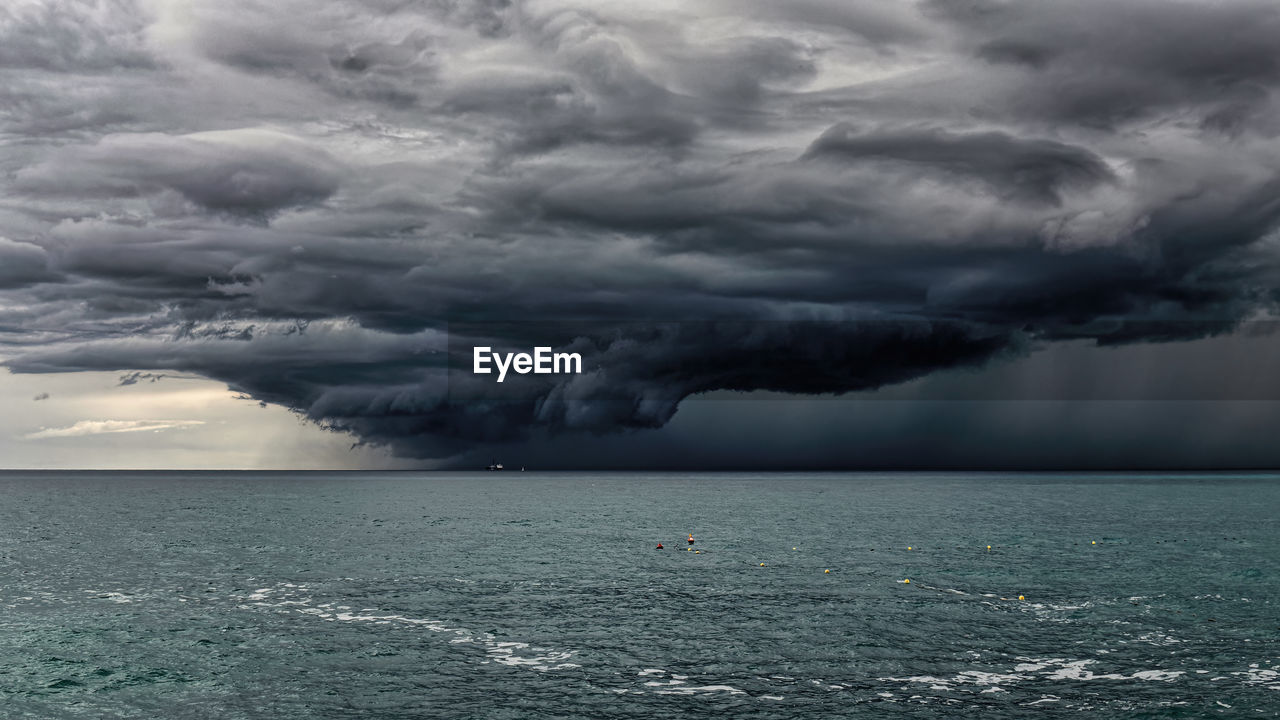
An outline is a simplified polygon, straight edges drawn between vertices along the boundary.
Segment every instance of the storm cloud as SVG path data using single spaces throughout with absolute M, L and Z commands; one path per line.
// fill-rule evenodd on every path
M 359 2 L 23 2 L 0 13 L 0 358 L 14 372 L 118 371 L 133 381 L 176 373 L 206 377 L 406 457 L 450 457 L 486 442 L 663 427 L 687 397 L 726 390 L 829 396 L 864 391 L 1032 354 L 1060 340 L 1111 345 L 1202 339 L 1274 316 L 1280 284 L 1279 12 L 1273 2 L 806 1 L 793 3 Z M 465 371 L 475 344 L 516 351 L 543 344 L 582 353 L 585 373 L 497 383 Z

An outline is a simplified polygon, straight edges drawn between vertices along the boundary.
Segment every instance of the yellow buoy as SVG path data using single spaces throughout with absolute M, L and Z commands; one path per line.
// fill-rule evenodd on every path
M 1017 599 L 1021 601 L 1026 599 L 1025 598 L 1023 595 L 1019 595 Z
M 988 544 L 987 549 L 989 552 L 992 548 L 992 546 L 990 545 L 989 546 Z
M 1095 545 L 1097 544 L 1096 541 L 1091 541 L 1091 545 Z
M 764 564 L 763 562 L 759 564 L 760 567 L 764 567 L 765 566 L 765 562 Z
M 912 546 L 908 546 L 907 549 L 908 551 L 912 550 Z
M 797 547 L 793 547 L 793 551 L 794 551 L 798 549 Z
M 908 579 L 904 579 L 903 582 L 905 584 L 909 584 L 910 582 L 910 580 Z
M 687 552 L 688 551 L 692 552 L 694 550 L 691 548 L 687 548 Z
M 700 554 L 700 550 L 696 550 L 698 551 L 695 551 L 695 554 Z
M 824 574 L 829 574 L 830 572 L 830 570 L 829 569 L 825 569 L 824 572 Z

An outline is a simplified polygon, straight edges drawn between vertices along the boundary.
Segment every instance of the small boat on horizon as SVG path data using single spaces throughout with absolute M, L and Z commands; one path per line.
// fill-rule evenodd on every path
M 503 463 L 495 461 L 489 464 L 486 468 L 486 470 L 491 471 L 499 471 L 504 470 Z

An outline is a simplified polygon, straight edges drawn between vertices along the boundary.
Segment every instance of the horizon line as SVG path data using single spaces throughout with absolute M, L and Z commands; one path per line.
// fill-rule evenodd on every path
M 1196 468 L 1192 467 L 1038 468 L 1025 467 L 953 468 L 910 467 L 904 468 L 797 468 L 767 469 L 734 467 L 722 468 L 626 468 L 612 467 L 590 468 L 542 468 L 530 470 L 519 469 L 491 471 L 481 467 L 457 468 L 330 469 L 232 468 L 0 468 L 0 474 L 27 473 L 287 473 L 334 474 L 437 473 L 480 473 L 484 474 L 553 473 L 635 473 L 657 474 L 680 473 L 750 473 L 773 474 L 807 473 L 822 474 L 914 474 L 935 473 L 950 474 L 973 473 L 996 474 L 1029 473 L 1062 474 L 1070 473 L 1093 474 L 1127 473 L 1138 474 L 1176 473 L 1189 474 L 1240 473 L 1258 474 L 1269 473 L 1280 473 L 1280 467 L 1244 467 Z

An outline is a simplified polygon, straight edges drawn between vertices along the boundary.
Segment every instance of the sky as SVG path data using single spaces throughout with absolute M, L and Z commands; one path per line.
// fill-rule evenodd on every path
M 56 468 L 455 468 L 500 460 L 542 468 L 1199 468 L 1280 466 L 1280 390 L 1273 381 L 1280 252 L 1280 6 L 1270 0 L 1081 0 L 1069 3 L 991 0 L 402 1 L 15 0 L 0 7 L 0 365 L 0 466 Z M 583 374 L 494 379 L 468 372 L 474 345 L 521 352 L 541 344 L 584 356 Z

